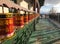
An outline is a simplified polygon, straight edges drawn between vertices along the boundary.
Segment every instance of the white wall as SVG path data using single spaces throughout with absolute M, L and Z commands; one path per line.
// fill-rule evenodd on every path
M 2 7 L 0 7 L 0 13 L 2 13 Z
M 1 5 L 0 8 L 0 13 L 3 13 L 4 10 L 4 13 L 9 13 L 9 9 L 6 7 L 2 7 L 5 9 L 2 9 Z
M 33 10 L 33 7 L 31 5 L 30 10 L 34 11 Z
M 24 8 L 28 9 L 28 3 L 26 1 L 22 0 L 22 2 L 20 2 L 20 6 L 24 7 Z
M 9 9 L 6 7 L 4 7 L 4 13 L 9 13 Z

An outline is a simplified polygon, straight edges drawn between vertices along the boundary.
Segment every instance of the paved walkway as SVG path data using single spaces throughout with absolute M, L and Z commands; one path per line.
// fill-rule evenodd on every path
M 29 40 L 28 44 L 42 44 L 42 41 L 41 32 L 45 34 L 45 31 L 49 31 L 49 30 L 56 29 L 56 27 L 46 19 L 41 19 L 40 18 L 39 23 L 36 24 L 36 31 L 32 33 L 32 34 Z M 46 39 L 45 37 L 44 39 Z M 46 32 L 46 33 L 47 33 L 48 32 Z

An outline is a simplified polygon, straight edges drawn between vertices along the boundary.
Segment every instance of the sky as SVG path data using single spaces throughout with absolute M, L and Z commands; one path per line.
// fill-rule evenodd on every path
M 40 12 L 42 14 L 46 14 L 50 13 L 50 11 L 53 7 L 56 13 L 60 13 L 60 0 L 45 0 L 44 4 L 45 5 L 41 7 Z
M 52 9 L 52 5 L 44 5 L 46 6 L 42 6 L 40 10 L 40 13 L 43 14 L 49 14 L 51 9 Z
M 55 4 L 53 5 L 60 3 L 60 0 L 45 0 L 44 5 L 49 4 Z

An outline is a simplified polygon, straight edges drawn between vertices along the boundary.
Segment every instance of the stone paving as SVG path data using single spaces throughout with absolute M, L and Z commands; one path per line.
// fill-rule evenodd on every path
M 57 41 L 54 43 L 52 44 L 60 44 L 60 40 L 58 41 Z
M 32 33 L 32 34 L 29 40 L 28 44 L 42 44 L 42 37 L 41 37 L 41 34 L 49 33 L 47 31 L 52 31 L 52 30 L 56 30 L 57 28 L 50 22 L 47 19 L 40 19 L 39 22 L 36 24 L 36 31 Z M 43 38 L 46 39 L 47 41 L 52 37 L 54 38 L 52 35 L 50 36 L 50 34 L 49 35 L 42 36 L 45 37 L 45 36 L 49 36 L 49 37 Z M 49 38 L 48 40 L 47 38 Z M 54 34 L 55 34 L 55 33 Z M 57 35 L 56 35 L 57 36 Z M 50 37 L 50 38 L 49 37 Z M 54 44 L 54 43 L 53 44 Z

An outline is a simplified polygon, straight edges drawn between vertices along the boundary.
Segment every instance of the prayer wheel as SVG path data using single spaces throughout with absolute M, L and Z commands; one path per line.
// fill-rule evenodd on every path
M 28 13 L 27 11 L 24 15 L 24 21 L 27 25 L 28 23 Z
M 40 16 L 38 15 L 40 14 L 36 13 L 36 18 Z
M 32 19 L 32 13 L 31 15 L 31 21 Z
M 32 19 L 32 13 L 29 13 L 28 18 L 29 21 L 33 20 Z
M 24 11 L 20 11 L 20 27 L 23 28 L 24 26 L 24 16 L 25 12 Z
M 16 30 L 19 25 L 20 27 L 20 15 L 18 13 L 14 13 L 14 26 Z
M 19 13 L 15 13 L 14 16 L 14 25 L 15 29 L 20 28 L 22 28 L 24 25 L 24 16 Z
M 32 14 L 31 12 L 31 20 L 33 20 L 34 16 L 33 12 Z
M 34 14 L 32 14 L 32 19 L 34 19 Z
M 4 39 L 2 38 L 6 37 L 9 38 L 7 37 L 12 37 L 15 31 L 14 29 L 13 18 L 13 14 L 12 13 L 9 13 L 5 14 L 0 14 L 0 39 Z
M 20 27 L 23 28 L 24 26 L 24 15 L 20 14 Z
M 35 14 L 35 19 L 37 16 L 37 14 Z

